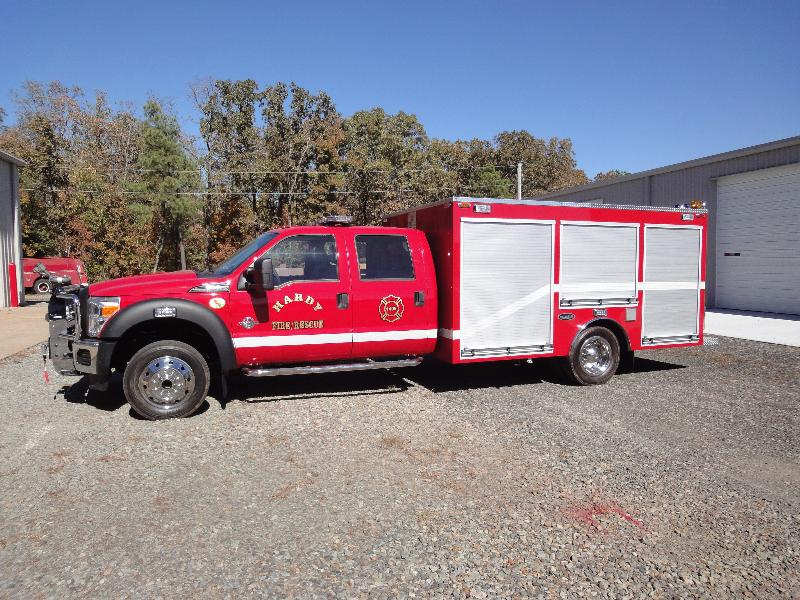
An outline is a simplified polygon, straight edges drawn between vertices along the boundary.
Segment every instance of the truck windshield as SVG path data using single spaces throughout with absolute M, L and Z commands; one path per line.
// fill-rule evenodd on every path
M 248 258 L 255 253 L 267 243 L 279 234 L 276 232 L 265 232 L 240 249 L 230 257 L 217 265 L 211 270 L 210 274 L 216 276 L 225 276 L 229 275 Z

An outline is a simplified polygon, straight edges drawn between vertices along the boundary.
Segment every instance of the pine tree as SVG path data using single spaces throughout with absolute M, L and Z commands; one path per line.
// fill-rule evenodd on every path
M 135 192 L 136 211 L 141 218 L 149 220 L 155 245 L 154 272 L 161 266 L 186 268 L 185 236 L 200 209 L 200 203 L 196 195 L 200 182 L 199 172 L 182 144 L 181 130 L 176 118 L 165 111 L 160 102 L 151 98 L 144 106 L 144 120 L 140 137 L 140 147 L 136 167 L 140 173 L 139 181 L 131 185 L 131 191 Z

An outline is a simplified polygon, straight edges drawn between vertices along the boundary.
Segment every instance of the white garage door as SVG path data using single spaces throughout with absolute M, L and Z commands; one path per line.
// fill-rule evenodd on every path
M 794 314 L 800 314 L 800 163 L 786 166 L 755 171 L 720 178 L 717 183 L 716 306 L 723 308 Z

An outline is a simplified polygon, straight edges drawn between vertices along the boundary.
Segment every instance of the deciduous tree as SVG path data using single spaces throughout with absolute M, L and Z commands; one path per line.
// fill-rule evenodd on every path
M 617 169 L 612 169 L 612 170 L 597 173 L 592 181 L 598 182 L 599 181 L 604 181 L 614 179 L 625 176 L 631 174 L 628 172 L 623 170 Z

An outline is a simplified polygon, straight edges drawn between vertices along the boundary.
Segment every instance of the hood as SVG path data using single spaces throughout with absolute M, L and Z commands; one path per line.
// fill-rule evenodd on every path
M 128 295 L 151 296 L 168 296 L 186 293 L 189 289 L 201 283 L 211 281 L 206 278 L 199 278 L 195 271 L 164 272 L 120 278 L 100 282 L 90 285 L 88 293 L 92 296 L 124 296 Z

